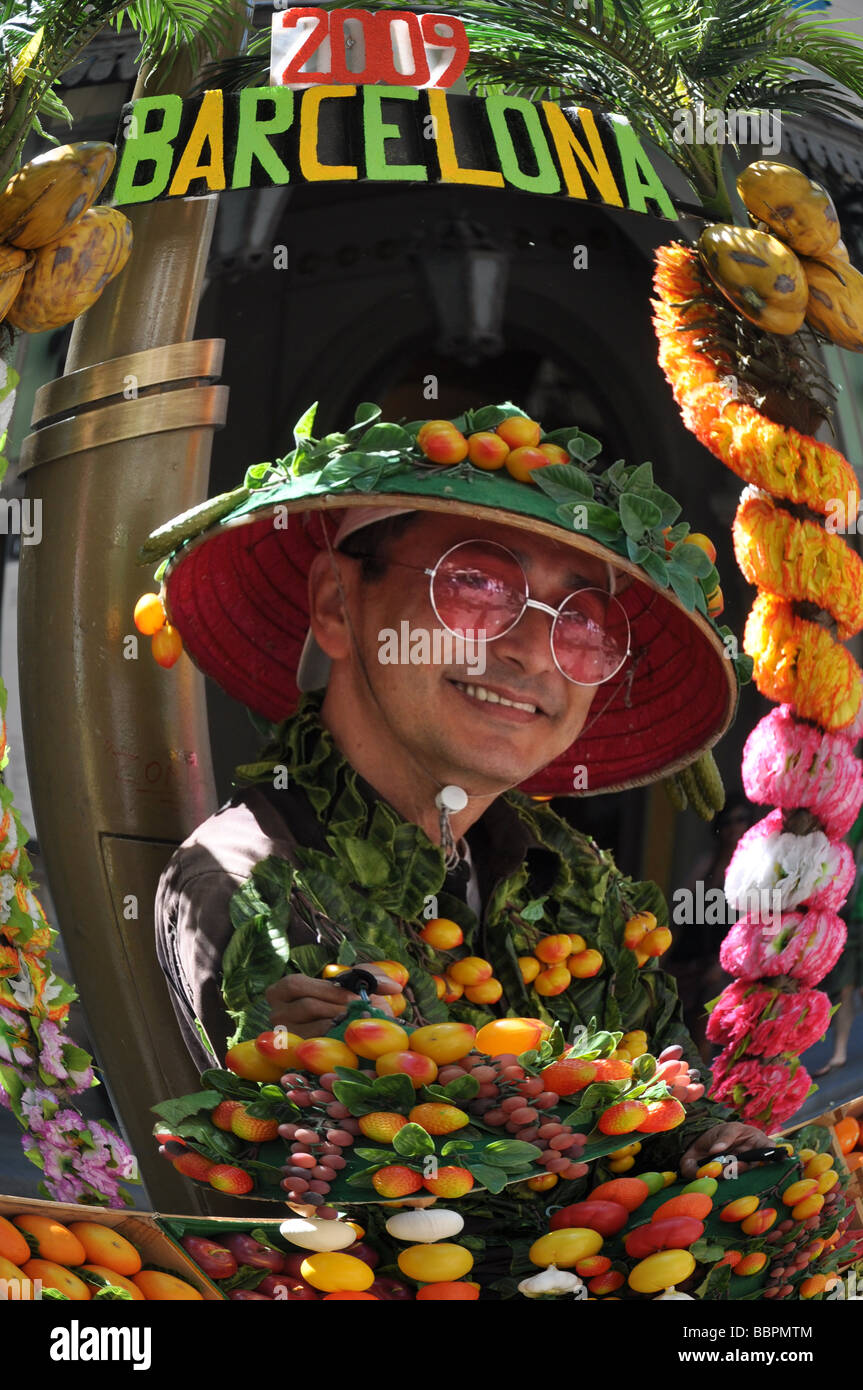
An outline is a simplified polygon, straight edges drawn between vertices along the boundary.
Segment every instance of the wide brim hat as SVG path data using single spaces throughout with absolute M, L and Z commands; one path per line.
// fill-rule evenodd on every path
M 502 524 L 561 542 L 614 566 L 617 594 L 631 625 L 631 655 L 618 674 L 599 688 L 578 741 L 522 786 L 532 795 L 573 794 L 575 768 L 587 769 L 574 783 L 581 795 L 641 786 L 688 765 L 716 743 L 732 721 L 746 658 L 736 659 L 736 642 L 706 616 L 707 600 L 719 581 L 705 550 L 684 541 L 689 526 L 679 521 L 680 506 L 654 483 L 651 464 L 602 466 L 599 443 L 574 426 L 541 437 L 565 449 L 570 462 L 535 468 L 528 483 L 517 480 L 505 468 L 489 472 L 465 460 L 452 466 L 431 462 L 416 439 L 423 421 L 400 425 L 381 421 L 378 407 L 362 405 L 353 427 L 318 441 L 312 437 L 313 410 L 296 426 L 296 447 L 283 460 L 250 468 L 243 486 L 179 516 L 153 533 L 141 551 L 142 561 L 159 559 L 165 609 L 193 662 L 231 696 L 274 724 L 292 715 L 300 699 L 297 674 L 309 630 L 306 580 L 314 557 L 335 540 L 351 509 L 375 506 L 451 514 Z M 451 423 L 465 434 L 489 430 L 522 410 L 508 403 L 469 412 Z

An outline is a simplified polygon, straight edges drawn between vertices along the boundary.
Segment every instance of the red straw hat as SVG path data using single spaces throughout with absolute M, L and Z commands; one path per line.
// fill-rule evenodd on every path
M 685 543 L 678 505 L 654 484 L 650 465 L 597 467 L 598 443 L 573 427 L 541 438 L 566 450 L 569 462 L 535 469 L 530 484 L 517 481 L 506 472 L 481 470 L 465 460 L 451 466 L 431 463 L 422 450 L 421 422 L 403 426 L 378 421 L 377 407 L 362 406 L 352 429 L 319 442 L 311 439 L 309 416 L 298 426 L 297 447 L 284 461 L 251 469 L 245 486 L 177 518 L 153 534 L 141 552 L 143 560 L 168 556 L 162 567 L 166 609 L 194 663 L 233 697 L 274 723 L 292 715 L 299 700 L 298 673 L 308 633 L 307 576 L 313 558 L 326 544 L 324 526 L 333 546 L 386 512 L 437 511 L 505 524 L 562 541 L 611 565 L 631 630 L 631 655 L 618 674 L 600 688 L 578 741 L 523 786 L 529 794 L 572 794 L 574 767 L 585 767 L 588 794 L 644 784 L 690 764 L 721 737 L 734 717 L 742 661 L 729 658 L 735 647 L 702 611 L 719 578 L 702 549 Z M 452 423 L 463 433 L 487 431 L 521 411 L 508 404 L 472 412 Z

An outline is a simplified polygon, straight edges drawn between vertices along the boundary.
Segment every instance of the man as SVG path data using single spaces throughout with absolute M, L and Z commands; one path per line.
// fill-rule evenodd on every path
M 429 982 L 446 962 L 430 960 L 417 936 L 430 909 L 463 925 L 466 952 L 490 961 L 504 990 L 499 1001 L 475 1006 L 464 998 L 449 1003 L 450 1016 L 478 1022 L 509 1012 L 559 1018 L 566 1032 L 596 1016 L 600 1027 L 646 1030 L 653 1052 L 675 1041 L 697 1062 L 670 980 L 650 961 L 641 972 L 622 935 L 624 921 L 636 910 L 666 910 L 654 885 L 629 883 L 588 839 L 571 830 L 547 806 L 511 789 L 524 785 L 549 791 L 584 789 L 639 784 L 693 759 L 729 724 L 735 698 L 733 671 L 714 629 L 676 603 L 633 562 L 558 518 L 561 496 L 462 464 L 453 469 L 431 466 L 416 428 L 370 424 L 364 431 L 297 446 L 290 475 L 267 476 L 218 525 L 175 551 L 165 577 L 168 611 L 196 662 L 233 694 L 275 723 L 268 769 L 181 845 L 164 874 L 157 899 L 157 947 L 187 1044 L 203 1067 L 223 1057 L 233 1022 L 242 1038 L 280 1024 L 303 1036 L 324 1035 L 346 1008 L 346 991 L 320 974 L 346 937 L 360 964 L 396 958 L 411 972 L 405 989 L 415 1019 L 448 1016 Z M 687 1177 L 710 1155 L 746 1151 L 766 1138 L 703 1100 L 692 1106 L 681 1130 L 650 1142 L 650 1167 L 678 1166 Z M 602 973 L 545 996 L 522 977 L 516 958 L 554 931 L 577 932 L 604 957 Z M 384 635 L 396 631 L 470 638 L 453 660 L 382 660 Z M 513 407 L 490 408 L 456 424 L 476 433 L 513 418 Z M 378 966 L 376 1003 L 386 1007 L 403 988 Z M 326 687 L 299 706 L 290 688 L 298 666 L 300 688 Z M 594 497 L 603 504 L 621 493 L 596 478 Z M 332 504 L 340 507 L 335 532 L 321 515 Z M 377 484 L 386 509 L 367 505 Z M 572 429 L 571 457 L 586 456 Z

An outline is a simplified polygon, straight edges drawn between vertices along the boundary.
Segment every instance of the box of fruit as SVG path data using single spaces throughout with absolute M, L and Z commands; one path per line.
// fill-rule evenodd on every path
M 189 1255 L 160 1229 L 154 1214 L 0 1196 L 0 1280 L 6 1300 L 55 1298 L 82 1301 L 107 1298 L 136 1301 L 219 1300 L 224 1296 Z

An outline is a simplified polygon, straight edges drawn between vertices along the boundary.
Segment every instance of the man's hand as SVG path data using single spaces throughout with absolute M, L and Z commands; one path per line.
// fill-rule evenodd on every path
M 748 1149 L 770 1147 L 771 1142 L 766 1135 L 754 1127 L 738 1122 L 728 1122 L 718 1124 L 701 1135 L 689 1148 L 681 1159 L 680 1168 L 681 1174 L 688 1179 L 693 1179 L 698 1168 L 715 1156 L 740 1152 Z M 739 1165 L 739 1172 L 746 1171 L 749 1165 L 742 1161 Z
M 265 996 L 270 1007 L 272 1026 L 284 1025 L 288 1031 L 303 1037 L 319 1036 L 326 1033 L 336 1018 L 344 1015 L 349 1004 L 360 997 L 337 985 L 334 981 L 290 973 L 265 990 Z M 370 996 L 371 1003 L 388 1013 L 393 1014 L 385 996 L 401 992 L 401 986 L 381 969 L 363 962 L 362 968 L 375 976 L 378 982 L 378 992 Z

